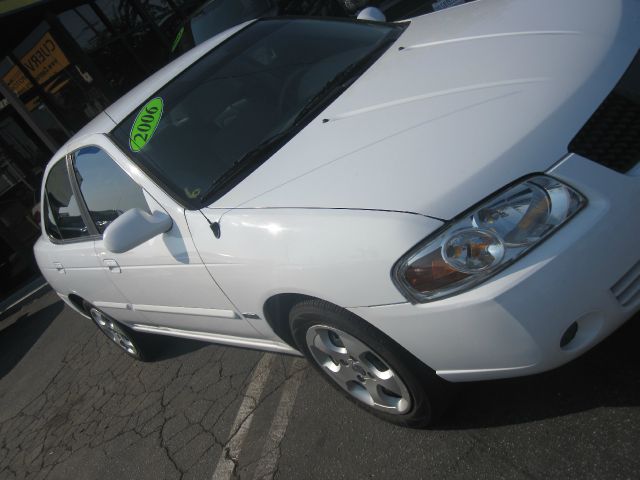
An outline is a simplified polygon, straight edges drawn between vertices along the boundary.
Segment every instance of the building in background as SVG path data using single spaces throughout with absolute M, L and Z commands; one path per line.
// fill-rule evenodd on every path
M 46 0 L 2 0 L 0 6 L 0 300 L 37 273 L 32 254 L 32 245 L 39 235 L 38 218 L 39 188 L 44 167 L 51 156 L 65 141 L 91 119 L 136 84 L 172 59 L 171 46 L 180 24 L 204 1 L 200 0 L 94 0 L 90 1 Z

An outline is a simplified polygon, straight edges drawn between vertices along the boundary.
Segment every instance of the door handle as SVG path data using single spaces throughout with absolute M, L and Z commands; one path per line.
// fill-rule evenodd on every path
M 104 259 L 103 262 L 104 266 L 108 268 L 111 273 L 121 273 L 121 269 L 119 265 L 115 260 L 111 259 Z
M 65 274 L 66 274 L 66 271 L 61 262 L 53 262 L 53 264 L 58 273 Z

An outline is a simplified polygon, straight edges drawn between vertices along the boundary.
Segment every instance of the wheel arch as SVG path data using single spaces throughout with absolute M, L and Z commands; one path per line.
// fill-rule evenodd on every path
M 272 296 L 267 299 L 264 304 L 263 309 L 265 320 L 269 326 L 279 338 L 293 348 L 297 349 L 296 345 L 290 330 L 289 321 L 289 313 L 294 306 L 302 301 L 315 299 L 323 300 L 317 297 L 309 295 L 297 293 L 280 293 Z
M 421 365 L 434 375 L 436 375 L 435 369 L 425 363 L 410 352 L 402 345 L 392 338 L 385 332 L 364 318 L 344 307 L 319 297 L 311 295 L 298 293 L 279 293 L 271 296 L 265 301 L 263 309 L 265 321 L 279 338 L 293 348 L 299 350 L 291 332 L 289 321 L 289 315 L 294 306 L 303 301 L 312 300 L 317 300 L 333 306 L 348 313 L 358 319 L 369 327 L 373 329 L 393 343 L 409 357 L 414 361 Z
M 73 307 L 81 313 L 88 316 L 89 314 L 85 307 L 85 303 L 89 303 L 77 294 L 71 292 L 67 297 L 68 301 L 71 305 Z

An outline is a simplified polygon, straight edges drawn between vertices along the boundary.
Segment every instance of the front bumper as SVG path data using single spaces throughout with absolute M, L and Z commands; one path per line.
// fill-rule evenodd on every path
M 590 203 L 566 225 L 530 253 L 488 282 L 460 295 L 426 304 L 412 305 L 408 303 L 349 309 L 394 339 L 444 378 L 453 382 L 511 377 L 537 373 L 562 365 L 593 347 L 617 328 L 640 308 L 640 234 L 640 167 L 623 175 L 572 153 L 547 173 L 578 189 Z M 560 346 L 562 335 L 576 321 L 579 329 L 574 339 L 564 347 Z

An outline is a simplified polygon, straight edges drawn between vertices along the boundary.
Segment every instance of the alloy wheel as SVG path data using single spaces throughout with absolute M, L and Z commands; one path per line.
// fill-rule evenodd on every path
M 374 409 L 394 414 L 404 414 L 411 408 L 411 399 L 408 389 L 402 380 L 380 356 L 364 343 L 351 335 L 335 328 L 323 325 L 314 325 L 307 330 L 306 337 L 307 345 L 313 358 L 331 379 L 354 398 Z
M 133 342 L 121 328 L 119 328 L 116 322 L 101 311 L 95 308 L 90 308 L 90 315 L 98 327 L 104 333 L 117 345 L 131 355 L 137 356 L 138 354 L 137 350 Z

